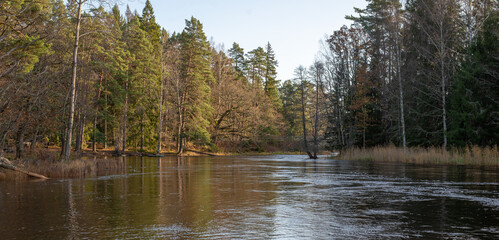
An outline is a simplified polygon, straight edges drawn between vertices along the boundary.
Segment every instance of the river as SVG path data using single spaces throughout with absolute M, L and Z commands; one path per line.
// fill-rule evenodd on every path
M 394 163 L 379 163 L 335 160 L 324 157 L 313 161 L 303 156 L 277 155 L 270 156 L 214 157 L 184 157 L 144 158 L 132 157 L 116 159 L 127 163 L 121 174 L 82 179 L 53 180 L 38 182 L 0 182 L 0 239 L 364 239 L 499 239 L 499 192 L 498 169 L 484 169 L 459 166 L 428 166 Z

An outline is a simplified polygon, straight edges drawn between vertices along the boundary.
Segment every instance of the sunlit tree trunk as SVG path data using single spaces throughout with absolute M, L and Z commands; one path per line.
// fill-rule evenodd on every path
M 125 91 L 124 106 L 122 124 L 122 140 L 121 138 L 122 144 L 122 152 L 124 153 L 126 152 L 127 144 L 127 133 L 128 109 L 128 79 L 126 79 L 125 82 Z
M 158 119 L 158 133 L 157 154 L 160 154 L 161 152 L 161 148 L 162 130 L 162 108 L 164 96 L 164 92 L 163 87 L 164 89 L 163 80 L 163 65 L 161 68 L 160 87 L 160 98 L 158 106 L 159 109 L 158 110 L 159 114 Z
M 101 71 L 99 85 L 99 86 L 96 99 L 96 104 L 95 113 L 93 121 L 93 127 L 92 146 L 92 151 L 95 152 L 96 152 L 96 139 L 97 121 L 99 112 L 98 103 L 100 99 L 102 90 L 102 87 L 104 75 L 104 71 L 102 69 Z
M 76 31 L 75 36 L 73 56 L 72 73 L 72 77 L 70 95 L 70 105 L 68 125 L 66 132 L 66 136 L 63 151 L 63 159 L 67 161 L 69 160 L 71 147 L 73 127 L 74 121 L 75 105 L 76 85 L 77 69 L 78 49 L 80 33 L 81 15 L 81 9 L 82 5 L 85 1 L 80 0 L 77 3 Z

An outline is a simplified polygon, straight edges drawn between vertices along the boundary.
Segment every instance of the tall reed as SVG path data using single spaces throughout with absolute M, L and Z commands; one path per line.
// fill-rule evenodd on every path
M 352 148 L 341 151 L 339 158 L 347 160 L 367 160 L 389 162 L 401 162 L 423 164 L 453 164 L 462 165 L 485 166 L 499 166 L 499 153 L 498 146 L 490 147 L 486 147 L 470 146 L 462 149 L 454 148 L 448 150 L 441 147 L 427 147 L 429 148 L 417 147 L 408 148 L 405 150 L 402 148 L 391 145 L 387 146 L 380 146 L 369 148 Z
M 123 172 L 125 164 L 123 159 L 113 158 L 115 157 L 98 156 L 73 159 L 66 161 L 60 161 L 58 152 L 42 150 L 34 152 L 22 160 L 12 161 L 13 164 L 25 170 L 43 175 L 53 179 L 74 178 L 79 178 L 115 174 Z M 2 170 L 0 173 L 0 180 L 14 181 L 19 180 L 25 180 L 29 179 L 26 175 L 9 170 Z

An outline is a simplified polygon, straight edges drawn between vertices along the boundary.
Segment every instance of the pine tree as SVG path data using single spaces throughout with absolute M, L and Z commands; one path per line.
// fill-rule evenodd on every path
M 265 51 L 261 46 L 251 51 L 246 54 L 246 75 L 248 79 L 252 86 L 259 89 L 263 89 L 264 80 L 265 76 L 265 61 L 266 55 Z
M 282 107 L 282 103 L 279 96 L 278 87 L 279 82 L 277 79 L 277 72 L 276 67 L 277 69 L 278 63 L 275 58 L 275 54 L 272 48 L 270 43 L 268 43 L 265 50 L 265 63 L 264 88 L 265 92 L 270 99 L 278 109 Z
M 481 32 L 473 45 L 469 47 L 469 55 L 456 75 L 449 97 L 449 143 L 456 146 L 464 147 L 469 145 L 492 146 L 499 142 L 499 128 L 497 124 L 498 116 L 494 113 L 499 107 L 499 83 L 497 80 L 499 65 L 499 39 L 497 34 L 499 27 L 499 13 L 495 12 L 485 21 Z
M 160 36 L 161 34 L 160 27 L 156 22 L 153 8 L 149 0 L 147 0 L 140 19 L 141 27 L 145 32 L 147 32 L 152 39 L 152 41 L 155 45 L 160 43 Z
M 181 46 L 181 54 L 182 64 L 181 68 L 182 74 L 182 79 L 185 85 L 184 90 L 180 93 L 181 99 L 179 113 L 179 129 L 178 133 L 179 147 L 179 153 L 184 152 L 184 142 L 187 136 L 191 140 L 196 140 L 207 144 L 210 140 L 210 135 L 208 131 L 211 117 L 213 110 L 210 104 L 210 94 L 211 90 L 209 86 L 214 80 L 211 70 L 211 51 L 201 23 L 198 19 L 191 17 L 191 19 L 186 21 L 186 27 L 180 36 Z
M 287 136 L 299 136 L 302 130 L 302 126 L 300 124 L 301 114 L 300 85 L 299 83 L 295 83 L 290 80 L 286 80 L 282 85 L 279 90 L 282 101 L 283 106 L 281 112 L 282 113 L 287 125 L 286 132 Z
M 112 9 L 112 13 L 113 17 L 117 24 L 120 28 L 124 26 L 126 22 L 124 18 L 121 15 L 119 8 L 117 4 L 115 4 Z
M 354 9 L 360 16 L 348 16 L 347 19 L 351 19 L 362 26 L 362 30 L 367 34 L 369 40 L 365 48 L 369 55 L 368 60 L 369 68 L 366 82 L 373 83 L 373 88 L 369 91 L 372 96 L 371 112 L 369 113 L 372 124 L 366 129 L 367 133 L 367 141 L 371 144 L 384 144 L 388 141 L 399 143 L 405 148 L 407 144 L 406 141 L 405 119 L 406 113 L 404 99 L 404 84 L 402 76 L 402 60 L 403 48 L 401 42 L 404 21 L 403 17 L 402 6 L 399 0 L 368 0 L 368 6 L 364 9 Z
M 233 67 L 237 75 L 237 79 L 239 80 L 244 79 L 244 72 L 246 68 L 246 65 L 244 53 L 244 49 L 239 46 L 240 45 L 234 42 L 231 49 L 228 50 L 229 54 L 229 56 L 233 61 Z
M 51 47 L 47 40 L 50 33 L 45 33 L 43 28 L 47 27 L 48 16 L 50 15 L 50 6 L 49 1 L 15 1 L 0 1 L 0 123 L 0 157 L 2 154 L 5 141 L 10 135 L 16 140 L 16 158 L 22 158 L 24 151 L 24 137 L 26 132 L 31 126 L 37 124 L 32 119 L 36 112 L 32 112 L 34 105 L 39 105 L 37 101 L 40 90 L 45 87 L 38 85 L 40 78 L 38 74 L 42 72 L 37 68 L 41 59 L 50 53 Z

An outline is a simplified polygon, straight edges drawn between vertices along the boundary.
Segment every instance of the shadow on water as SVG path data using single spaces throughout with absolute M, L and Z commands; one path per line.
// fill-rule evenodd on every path
M 309 160 L 304 156 L 279 156 L 209 157 L 120 158 L 126 165 L 122 173 L 80 180 L 66 180 L 31 183 L 0 183 L 0 236 L 4 239 L 60 239 L 95 238 L 131 239 L 138 238 L 152 239 L 175 238 L 221 238 L 284 239 L 295 238 L 340 239 L 365 238 L 398 239 L 402 238 L 419 239 L 449 238 L 454 239 L 493 239 L 499 235 L 499 186 L 497 169 L 476 169 L 459 166 L 422 166 L 403 164 L 344 161 L 324 158 Z

